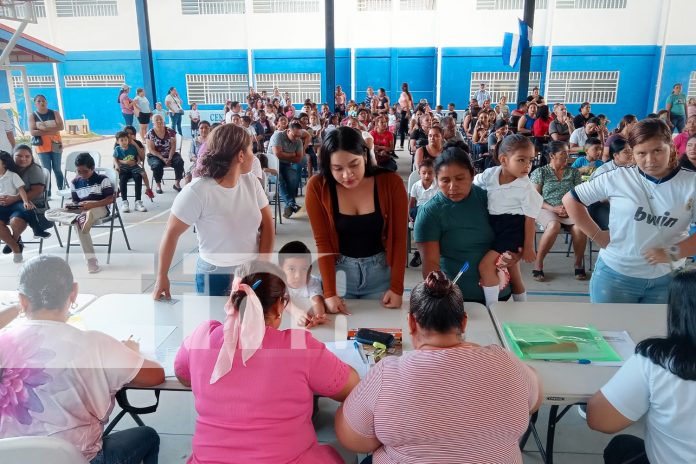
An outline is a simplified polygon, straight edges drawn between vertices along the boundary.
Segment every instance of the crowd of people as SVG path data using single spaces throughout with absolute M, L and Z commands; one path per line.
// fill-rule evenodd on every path
M 652 462 L 673 462 L 674 453 L 696 459 L 696 447 L 684 437 L 693 431 L 694 416 L 677 412 L 675 398 L 693 403 L 695 374 L 687 356 L 696 348 L 696 274 L 682 270 L 686 257 L 696 255 L 696 236 L 687 236 L 688 226 L 696 221 L 696 119 L 677 85 L 664 112 L 639 119 L 627 114 L 613 133 L 605 116 L 594 115 L 586 102 L 574 118 L 562 102 L 549 107 L 537 88 L 512 111 L 503 97 L 494 106 L 483 82 L 464 113 L 414 100 L 406 82 L 395 105 L 382 89 L 367 88 L 365 100 L 353 101 L 337 86 L 333 111 L 308 99 L 298 112 L 288 94 L 249 91 L 245 109 L 235 100 L 224 105 L 224 123 L 209 124 L 193 106 L 189 112 L 192 134 L 188 172 L 178 142 L 184 105 L 173 87 L 164 101 L 171 128 L 156 103 L 154 110 L 140 88 L 132 101 L 125 85 L 118 97 L 126 128 L 116 135 L 113 158 L 119 186 L 95 171 L 95 159 L 87 153 L 77 156 L 71 207 L 45 211 L 45 219 L 77 224 L 89 271 L 100 271 L 88 230 L 121 192 L 121 212 L 128 212 L 127 181 L 135 181 L 135 212 L 146 211 L 140 195 L 162 193 L 163 168 L 174 168 L 176 195 L 160 246 L 153 299 L 171 299 L 170 269 L 180 236 L 194 225 L 199 248 L 194 279 L 198 294 L 229 297 L 225 321 L 207 321 L 186 336 L 174 362 L 177 380 L 192 389 L 198 414 L 190 463 L 207 462 L 228 454 L 243 462 L 343 462 L 334 448 L 318 444 L 312 424 L 313 394 L 343 402 L 335 417 L 336 437 L 347 450 L 372 454 L 365 462 L 424 462 L 437 450 L 446 462 L 522 462 L 518 444 L 532 413 L 540 407 L 543 389 L 536 372 L 503 348 L 467 343 L 465 301 L 492 305 L 501 299 L 527 300 L 519 260 L 535 264 L 531 278 L 545 281 L 544 260 L 562 229 L 573 238 L 575 278 L 587 279 L 583 256 L 588 239 L 602 248 L 589 284 L 592 303 L 668 303 L 668 337 L 641 342 L 635 354 L 588 405 L 587 418 L 591 428 L 615 434 L 646 414 L 657 433 L 649 433 L 646 442 L 627 436 L 613 440 L 605 453 L 610 464 L 643 455 Z M 32 406 L 8 408 L 0 401 L 0 436 L 55 435 L 72 442 L 91 463 L 156 462 L 160 438 L 151 427 L 138 427 L 101 437 L 102 422 L 108 417 L 114 392 L 127 383 L 150 386 L 163 382 L 163 367 L 143 357 L 134 341 L 120 343 L 102 334 L 77 334 L 66 323 L 78 289 L 68 265 L 57 257 L 39 256 L 25 263 L 19 275 L 19 306 L 0 311 L 0 329 L 22 312 L 32 322 L 0 332 L 0 359 L 19 340 L 42 340 L 31 353 L 49 350 L 57 354 L 41 366 L 63 369 L 59 383 L 41 376 Z M 350 314 L 350 299 L 373 299 L 386 308 L 402 307 L 410 220 L 418 252 L 410 263 L 422 266 L 423 281 L 412 288 L 407 319 L 414 351 L 379 362 L 363 380 L 306 330 L 278 328 L 286 310 L 306 329 L 325 323 L 332 314 Z M 38 199 L 51 184 L 38 175 L 29 145 L 0 156 L 0 238 L 21 262 L 21 233 L 28 225 L 42 232 L 37 211 L 48 207 Z M 317 274 L 310 245 L 293 240 L 276 254 L 274 222 L 264 178 L 276 177 L 286 219 L 306 210 L 317 252 Z M 60 116 L 39 99 L 31 127 L 43 165 L 60 167 Z M 473 399 L 454 415 L 443 412 L 461 394 Z M 399 173 L 398 157 L 411 157 L 409 172 Z M 665 395 L 646 375 L 679 392 Z M 306 177 L 305 205 L 298 204 L 298 191 Z M 441 411 L 438 424 L 423 418 L 432 411 Z M 407 193 L 401 173 L 415 180 Z M 128 366 L 112 376 L 107 366 Z M 145 169 L 146 160 L 152 172 L 154 193 Z M 538 226 L 543 232 L 538 249 L 534 249 Z M 278 170 L 269 169 L 269 157 L 277 158 Z M 37 416 L 36 402 L 51 412 Z M 59 189 L 65 181 L 55 173 Z M 665 417 L 663 404 L 674 414 Z M 673 131 L 684 129 L 673 141 Z

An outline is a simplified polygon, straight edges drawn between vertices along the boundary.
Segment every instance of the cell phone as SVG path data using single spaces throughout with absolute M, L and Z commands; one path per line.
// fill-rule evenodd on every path
M 65 207 L 66 209 L 73 210 L 81 208 L 76 204 L 66 204 Z
M 355 336 L 355 340 L 363 344 L 371 345 L 375 342 L 379 342 L 388 347 L 392 347 L 395 341 L 395 337 L 391 334 L 377 331 L 370 329 L 360 328 Z

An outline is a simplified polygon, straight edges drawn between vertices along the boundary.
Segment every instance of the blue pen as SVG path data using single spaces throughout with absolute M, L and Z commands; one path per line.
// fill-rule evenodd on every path
M 544 361 L 550 362 L 567 363 L 573 363 L 577 364 L 586 365 L 591 364 L 591 360 L 587 359 L 569 360 L 552 360 L 548 359 Z
M 456 284 L 459 279 L 462 275 L 463 273 L 467 272 L 470 266 L 469 261 L 465 262 L 458 273 L 455 277 L 452 282 L 454 284 Z
M 358 352 L 362 360 L 365 364 L 368 364 L 369 363 L 365 354 L 360 344 L 356 341 L 354 341 L 354 346 L 355 348 Z

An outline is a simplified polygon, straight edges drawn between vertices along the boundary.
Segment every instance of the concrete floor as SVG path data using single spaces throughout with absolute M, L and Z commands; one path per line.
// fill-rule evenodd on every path
M 99 256 L 103 269 L 100 274 L 88 275 L 80 247 L 71 248 L 70 261 L 81 292 L 102 295 L 112 293 L 139 293 L 152 291 L 157 252 L 171 204 L 176 193 L 172 188 L 173 181 L 166 181 L 163 195 L 157 195 L 154 202 L 144 199 L 149 212 L 122 214 L 132 249 L 128 251 L 120 231 L 115 231 L 111 263 L 106 265 L 106 256 Z M 184 463 L 188 457 L 195 419 L 192 394 L 179 392 L 162 392 L 158 413 L 143 417 L 145 422 L 157 429 L 162 438 L 160 463 Z M 566 257 L 563 237 L 559 237 L 554 250 L 562 253 L 550 254 L 544 263 L 548 281 L 541 283 L 531 280 L 531 265 L 522 264 L 530 300 L 545 301 L 589 301 L 588 282 L 578 282 L 573 277 L 573 260 Z M 566 415 L 556 429 L 555 463 L 601 463 L 603 449 L 611 437 L 589 430 L 584 421 L 573 408 Z M 195 235 L 190 231 L 183 235 L 179 242 L 170 273 L 173 294 L 194 293 L 193 272 L 197 244 Z M 301 240 L 315 249 L 307 216 L 284 221 L 277 229 L 275 251 L 290 240 Z M 319 441 L 335 443 L 331 414 L 337 403 L 323 398 L 317 424 Z M 12 263 L 11 255 L 0 255 L 0 289 L 16 289 L 18 265 Z M 110 167 L 113 140 L 101 140 L 74 147 L 68 150 L 96 150 L 102 153 L 101 166 Z M 534 441 L 530 439 L 524 453 L 524 463 L 541 463 Z M 420 269 L 407 268 L 404 285 L 408 289 L 421 280 Z M 65 249 L 59 247 L 56 238 L 52 237 L 44 242 L 44 252 L 64 256 Z M 152 393 L 140 392 L 129 396 L 134 404 L 148 404 L 153 397 Z M 399 172 L 403 175 L 408 172 L 410 161 L 408 153 L 399 151 Z M 539 416 L 539 432 L 545 441 L 548 407 L 543 407 Z M 108 239 L 108 229 L 93 233 L 96 242 Z M 37 254 L 37 245 L 26 245 L 25 258 Z M 342 450 L 347 462 L 355 463 L 356 456 Z M 641 425 L 637 425 L 630 432 L 642 435 Z M 64 241 L 68 230 L 64 227 L 58 227 Z M 124 428 L 134 423 L 128 418 L 119 426 Z M 188 153 L 188 141 L 184 141 L 184 153 Z M 59 206 L 60 200 L 52 200 L 52 206 Z

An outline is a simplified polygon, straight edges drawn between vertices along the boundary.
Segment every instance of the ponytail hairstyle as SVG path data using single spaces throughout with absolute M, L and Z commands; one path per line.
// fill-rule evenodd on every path
M 628 145 L 628 143 L 625 139 L 621 138 L 617 138 L 613 140 L 609 147 L 609 160 L 613 160 L 615 155 L 619 153 L 625 149 Z
M 667 337 L 663 338 L 659 337 L 649 338 L 638 343 L 635 352 L 649 359 L 654 363 L 662 367 L 683 380 L 696 381 L 696 358 L 694 354 L 696 350 L 696 269 L 677 271 L 669 285 L 667 309 Z
M 289 297 L 286 284 L 283 277 L 283 272 L 277 265 L 267 262 L 258 260 L 239 266 L 235 271 L 235 277 L 241 278 L 241 283 L 253 288 L 256 283 L 260 281 L 253 290 L 262 305 L 264 316 L 268 316 L 272 311 L 279 301 L 285 306 L 289 301 Z M 242 290 L 238 290 L 230 295 L 230 299 L 234 307 L 238 310 L 242 310 L 247 294 Z
M 117 103 L 120 103 L 120 99 L 121 95 L 125 92 L 127 92 L 131 89 L 130 88 L 128 85 L 124 84 L 125 85 L 122 85 L 119 93 L 117 99 Z
M 60 257 L 44 254 L 32 258 L 25 262 L 20 269 L 18 291 L 28 299 L 30 306 L 29 311 L 34 311 L 44 309 L 61 310 L 65 308 L 73 288 L 74 279 L 69 265 Z
M 496 152 L 498 159 L 502 156 L 510 156 L 515 151 L 534 146 L 528 137 L 520 134 L 511 134 L 511 135 L 504 137 L 501 141 L 496 144 Z
M 638 145 L 644 143 L 653 138 L 657 138 L 670 147 L 669 169 L 675 169 L 678 163 L 676 150 L 672 138 L 672 131 L 664 120 L 656 118 L 647 118 L 636 123 L 631 130 L 627 141 L 633 150 Z
M 631 114 L 626 114 L 628 115 L 623 116 L 615 132 L 615 133 L 619 133 L 623 131 L 627 125 L 628 125 L 637 121 L 637 119 L 635 115 Z
M 439 270 L 430 272 L 425 281 L 418 284 L 411 293 L 409 313 L 413 316 L 419 327 L 425 330 L 430 330 L 442 334 L 446 334 L 454 331 L 461 333 L 463 323 L 467 316 L 464 307 L 463 295 L 459 287 L 451 282 L 443 272 Z

